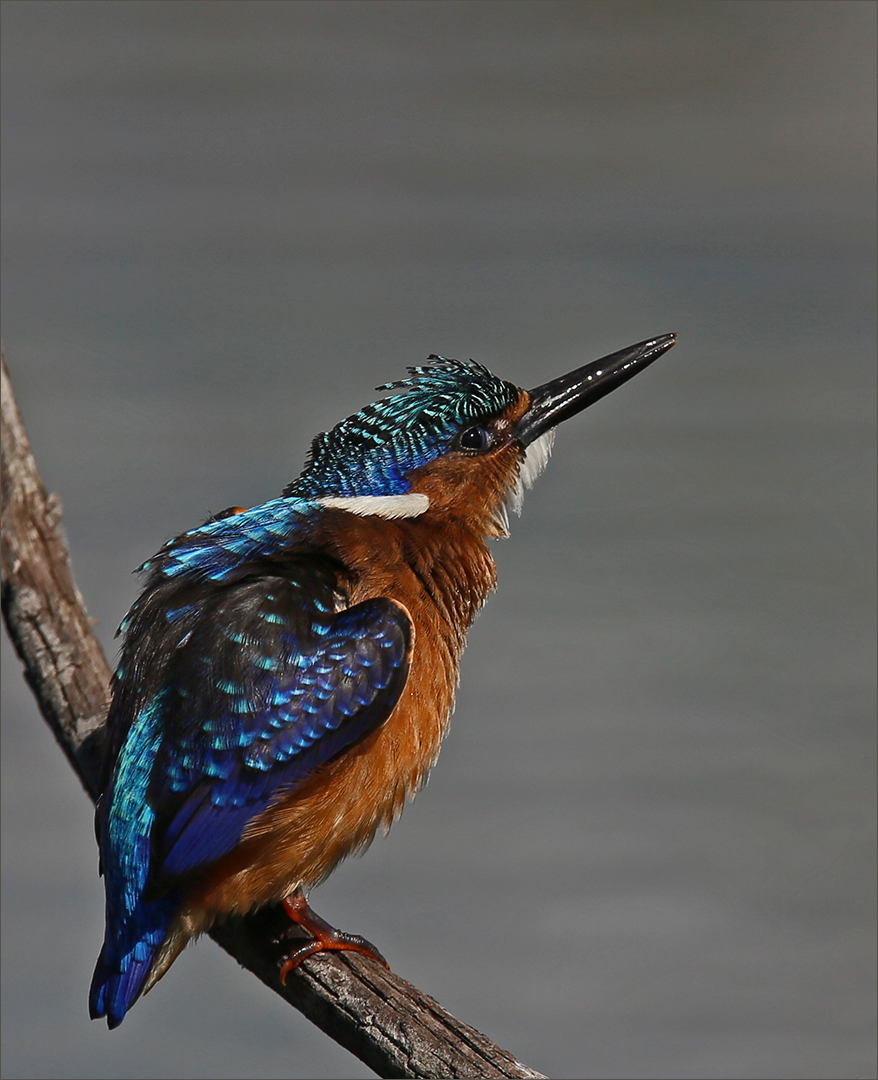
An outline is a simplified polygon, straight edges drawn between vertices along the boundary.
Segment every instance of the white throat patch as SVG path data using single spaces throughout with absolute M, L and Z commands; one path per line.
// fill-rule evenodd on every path
M 550 429 L 531 443 L 526 447 L 525 458 L 520 468 L 517 479 L 509 494 L 509 504 L 516 513 L 520 514 L 525 489 L 530 488 L 547 465 L 551 453 L 555 435 L 555 429 Z
M 376 516 L 388 519 L 411 518 L 420 516 L 429 509 L 430 501 L 427 495 L 416 493 L 385 496 L 322 497 L 315 500 L 319 505 L 329 508 L 343 510 L 359 516 Z
M 551 454 L 555 436 L 555 429 L 550 429 L 531 443 L 526 450 L 525 460 L 520 471 L 521 480 L 525 488 L 530 488 L 545 468 Z

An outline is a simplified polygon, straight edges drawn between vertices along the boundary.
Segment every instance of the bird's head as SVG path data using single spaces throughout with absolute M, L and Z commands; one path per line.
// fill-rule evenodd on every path
M 313 440 L 306 467 L 283 494 L 311 499 L 359 514 L 392 518 L 417 517 L 431 508 L 470 520 L 488 535 L 506 535 L 506 503 L 519 507 L 523 488 L 531 484 L 548 460 L 555 427 L 630 379 L 675 343 L 675 335 L 669 334 L 636 344 L 528 391 L 497 377 L 481 364 L 431 355 L 425 364 L 409 368 L 409 377 L 378 389 L 401 391 L 370 404 Z

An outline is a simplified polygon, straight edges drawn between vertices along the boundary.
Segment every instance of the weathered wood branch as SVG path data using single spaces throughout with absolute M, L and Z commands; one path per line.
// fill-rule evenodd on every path
M 74 582 L 66 545 L 60 526 L 61 502 L 44 491 L 16 404 L 4 360 L 2 366 L 2 605 L 6 625 L 40 709 L 92 800 L 99 794 L 104 725 L 110 670 Z M 282 987 L 278 978 L 279 959 L 291 946 L 277 941 L 288 921 L 277 907 L 216 927 L 211 935 L 231 956 L 382 1077 L 445 1078 L 540 1078 L 544 1075 L 528 1068 L 477 1031 L 458 1020 L 417 988 L 369 959 L 352 953 L 318 955 L 306 961 Z

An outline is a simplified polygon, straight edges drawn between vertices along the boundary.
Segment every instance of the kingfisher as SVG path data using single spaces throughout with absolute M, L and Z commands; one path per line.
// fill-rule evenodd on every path
M 447 728 L 468 628 L 497 582 L 489 541 L 507 536 L 508 514 L 547 462 L 556 427 L 639 373 L 675 343 L 669 333 L 616 352 L 528 391 L 499 378 L 479 363 L 432 355 L 403 379 L 377 388 L 392 392 L 314 438 L 304 469 L 280 497 L 249 509 L 233 507 L 169 541 L 140 567 L 146 584 L 118 630 L 124 640 L 113 679 L 103 788 L 95 820 L 106 901 L 105 938 L 91 985 L 89 1014 L 117 1028 L 134 1002 L 162 977 L 187 943 L 224 918 L 278 903 L 309 935 L 278 968 L 280 980 L 315 951 L 349 949 L 384 959 L 366 939 L 334 929 L 310 908 L 306 896 L 345 856 L 365 849 L 379 829 L 386 829 L 426 780 Z

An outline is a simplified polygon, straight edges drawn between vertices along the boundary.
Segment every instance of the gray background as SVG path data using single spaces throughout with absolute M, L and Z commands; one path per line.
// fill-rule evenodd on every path
M 432 352 L 474 357 L 526 387 L 644 337 L 675 330 L 681 343 L 648 372 L 560 431 L 553 461 L 497 554 L 502 584 L 472 632 L 453 729 L 428 789 L 366 857 L 344 865 L 314 898 L 321 914 L 376 941 L 397 970 L 530 1064 L 554 1077 L 873 1077 L 874 498 L 874 5 L 870 3 L 455 3 L 28 3 L 3 3 L 4 347 L 46 486 L 62 495 L 77 578 L 106 647 L 137 586 L 129 571 L 170 536 L 226 506 L 270 499 L 298 472 L 311 436 L 372 399 L 372 388 Z M 41 723 L 4 643 L 4 1077 L 363 1077 L 369 1072 L 269 994 L 208 941 L 197 944 L 114 1034 L 86 1019 L 87 988 L 102 934 L 102 901 L 89 806 Z

